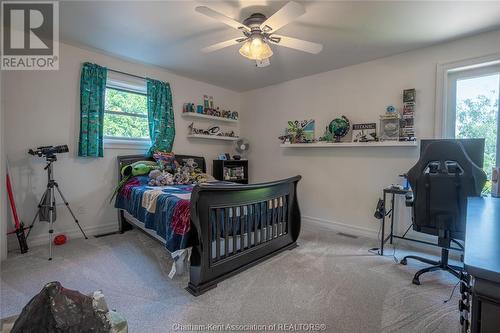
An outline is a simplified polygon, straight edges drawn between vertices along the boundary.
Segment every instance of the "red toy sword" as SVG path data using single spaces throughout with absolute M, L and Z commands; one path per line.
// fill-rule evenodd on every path
M 20 247 L 21 253 L 25 253 L 28 251 L 28 247 L 24 231 L 25 230 L 24 225 L 19 219 L 17 212 L 11 182 L 7 167 L 6 179 L 6 183 L 9 200 L 10 204 L 15 225 L 15 230 L 7 234 L 11 234 L 15 233 L 17 237 Z

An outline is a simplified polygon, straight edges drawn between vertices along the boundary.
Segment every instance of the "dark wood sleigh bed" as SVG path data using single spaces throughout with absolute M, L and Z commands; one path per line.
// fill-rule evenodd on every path
M 193 231 L 191 238 L 192 253 L 190 259 L 190 280 L 186 290 L 196 296 L 216 287 L 217 283 L 285 250 L 292 249 L 297 246 L 296 241 L 299 235 L 301 226 L 301 217 L 297 197 L 297 184 L 302 176 L 296 176 L 288 179 L 259 184 L 240 185 L 226 184 L 203 184 L 194 187 L 191 196 L 191 227 Z M 137 225 L 124 210 L 118 209 L 120 232 L 124 232 Z M 119 171 L 124 166 L 146 158 L 142 155 L 117 156 Z M 180 162 L 191 157 L 205 173 L 207 171 L 204 157 L 185 155 L 176 155 L 176 159 Z

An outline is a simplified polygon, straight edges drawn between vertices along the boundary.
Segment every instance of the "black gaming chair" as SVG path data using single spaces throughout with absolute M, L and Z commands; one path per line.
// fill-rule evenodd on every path
M 465 151 L 461 143 L 457 141 L 448 140 L 432 142 L 425 150 L 416 165 L 409 170 L 407 177 L 413 191 L 412 211 L 413 229 L 423 233 L 438 236 L 438 244 L 442 249 L 440 262 L 416 256 L 405 256 L 400 263 L 406 265 L 409 258 L 433 265 L 417 272 L 414 277 L 412 283 L 420 285 L 419 277 L 424 273 L 437 270 L 445 270 L 459 278 L 462 268 L 447 264 L 451 241 L 462 247 L 456 240 L 465 240 L 465 226 L 467 197 L 480 195 L 486 181 L 486 175 L 483 170 L 473 163 Z

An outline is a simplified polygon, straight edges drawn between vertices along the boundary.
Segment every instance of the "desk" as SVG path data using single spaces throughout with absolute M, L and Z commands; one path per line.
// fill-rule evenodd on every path
M 390 244 L 392 244 L 395 237 L 394 232 L 394 220 L 395 198 L 396 195 L 405 195 L 410 191 L 408 190 L 392 187 L 388 187 L 383 189 L 384 214 L 383 215 L 381 229 L 381 238 L 380 251 L 380 255 L 384 255 L 384 246 L 387 241 L 390 241 Z M 390 213 L 390 234 L 385 238 L 385 230 L 386 218 Z M 391 197 L 391 207 L 389 211 L 387 211 L 387 197 L 389 194 Z
M 499 331 L 500 323 L 500 198 L 468 197 L 464 262 L 465 272 L 460 290 L 462 295 L 459 307 L 461 315 L 462 332 L 468 332 L 469 328 L 472 333 L 491 333 Z
M 464 266 L 466 271 L 473 276 L 495 282 L 500 284 L 500 198 L 482 197 L 473 197 L 468 199 L 466 229 L 466 247 L 464 257 Z
M 411 224 L 402 236 L 394 234 L 394 217 L 395 201 L 396 195 L 407 196 L 405 195 L 412 191 L 404 189 L 391 187 L 383 188 L 384 211 L 386 212 L 383 217 L 381 223 L 381 234 L 380 249 L 379 254 L 384 256 L 384 247 L 388 240 L 390 244 L 393 244 L 393 239 L 395 238 L 419 243 L 434 246 L 438 246 L 437 244 L 430 242 L 412 238 L 406 237 L 407 233 L 411 227 Z M 386 237 L 385 227 L 387 215 L 390 215 L 390 226 L 389 233 Z M 387 198 L 388 194 L 391 198 L 390 210 L 387 210 Z M 463 249 L 459 248 L 450 246 L 450 249 L 460 251 Z

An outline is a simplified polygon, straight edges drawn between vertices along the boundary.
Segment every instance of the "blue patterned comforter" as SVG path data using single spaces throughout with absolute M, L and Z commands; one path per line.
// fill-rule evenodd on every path
M 138 220 L 144 223 L 145 228 L 153 230 L 162 238 L 165 239 L 167 249 L 172 252 L 190 247 L 190 236 L 192 232 L 189 224 L 190 222 L 189 211 L 189 203 L 194 185 L 176 185 L 161 187 L 151 186 L 147 186 L 148 178 L 146 175 L 132 178 L 127 184 L 117 196 L 115 203 L 115 207 L 126 211 Z

